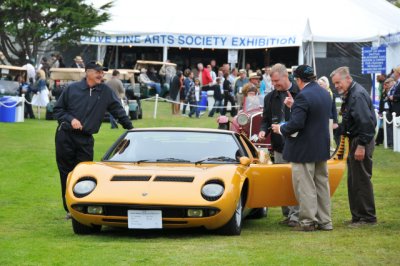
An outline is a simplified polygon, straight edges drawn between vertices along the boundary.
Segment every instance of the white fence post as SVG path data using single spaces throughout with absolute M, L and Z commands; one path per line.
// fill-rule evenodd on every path
M 153 119 L 156 119 L 157 114 L 158 100 L 159 95 L 157 94 L 156 93 L 155 104 L 153 116 Z

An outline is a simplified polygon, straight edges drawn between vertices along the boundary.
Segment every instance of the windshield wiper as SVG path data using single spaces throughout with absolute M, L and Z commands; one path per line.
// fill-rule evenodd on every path
M 213 161 L 230 162 L 237 162 L 237 160 L 233 158 L 225 156 L 220 156 L 218 157 L 208 157 L 206 158 L 195 162 L 195 165 L 202 163 L 206 161 Z
M 135 163 L 139 164 L 143 162 L 147 162 L 150 160 L 148 159 L 144 159 L 142 160 L 134 161 L 131 163 Z
M 191 161 L 177 158 L 163 158 L 161 159 L 157 159 L 156 162 L 189 162 Z

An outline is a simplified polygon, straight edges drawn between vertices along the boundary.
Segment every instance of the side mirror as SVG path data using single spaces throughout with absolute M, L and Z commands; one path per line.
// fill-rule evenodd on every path
M 240 164 L 244 166 L 249 166 L 251 162 L 250 158 L 249 158 L 245 156 L 241 157 L 240 158 Z

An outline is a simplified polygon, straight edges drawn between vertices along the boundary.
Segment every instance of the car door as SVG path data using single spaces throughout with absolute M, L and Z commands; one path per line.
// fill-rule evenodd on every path
M 291 164 L 271 164 L 273 165 L 258 163 L 250 165 L 245 173 L 249 180 L 249 189 L 248 198 L 246 203 L 246 207 L 251 208 L 282 206 L 293 206 L 298 204 L 294 194 L 292 181 Z M 332 159 L 328 161 L 328 165 L 330 189 L 331 197 L 336 190 L 343 176 L 346 164 L 345 160 Z

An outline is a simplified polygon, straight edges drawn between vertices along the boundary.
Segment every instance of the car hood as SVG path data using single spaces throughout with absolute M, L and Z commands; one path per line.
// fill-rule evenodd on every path
M 207 205 L 211 204 L 201 196 L 201 189 L 205 183 L 211 180 L 219 180 L 223 182 L 225 187 L 225 191 L 230 191 L 232 186 L 237 186 L 240 182 L 240 177 L 244 170 L 244 166 L 233 164 L 217 164 L 212 165 L 208 164 L 201 165 L 187 164 L 151 164 L 145 163 L 137 165 L 137 164 L 106 162 L 97 163 L 95 162 L 86 162 L 78 165 L 69 175 L 67 187 L 67 196 L 71 201 L 70 203 L 86 202 L 99 203 L 137 204 L 160 205 L 179 205 L 184 206 L 188 205 L 198 206 Z M 96 180 L 97 185 L 94 191 L 87 196 L 82 198 L 76 198 L 73 194 L 72 190 L 77 181 L 85 177 L 90 177 Z

